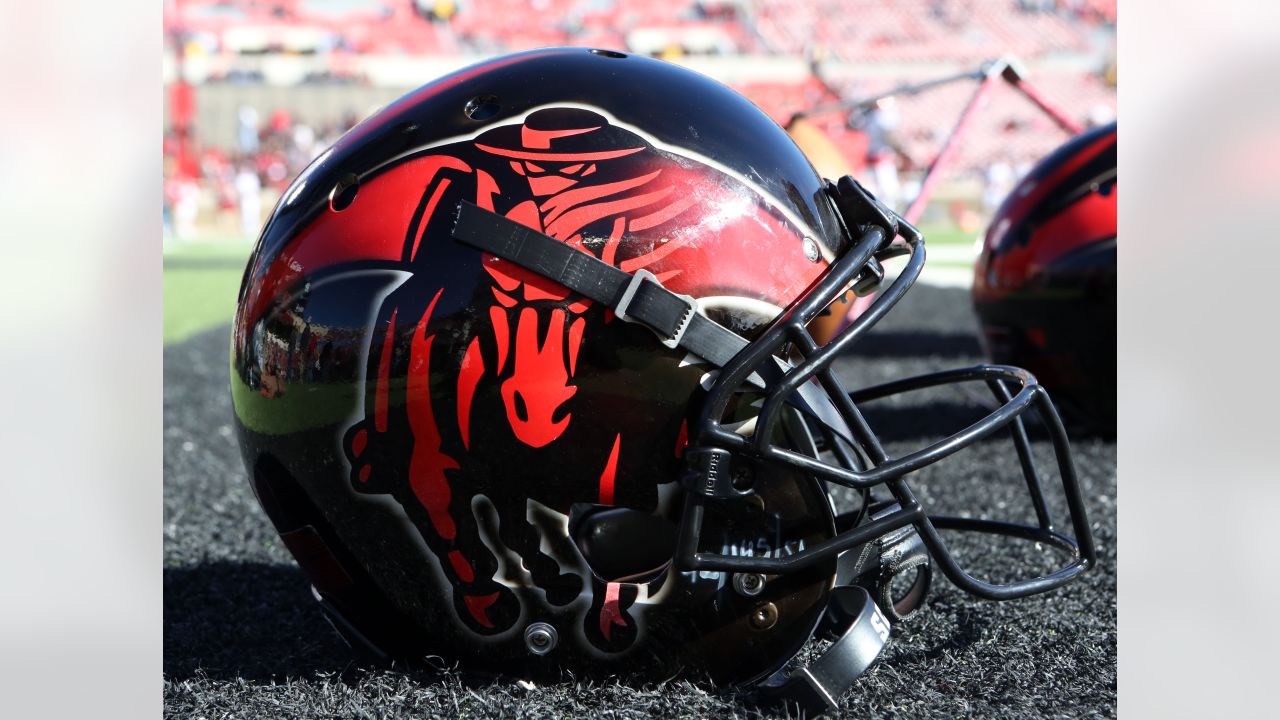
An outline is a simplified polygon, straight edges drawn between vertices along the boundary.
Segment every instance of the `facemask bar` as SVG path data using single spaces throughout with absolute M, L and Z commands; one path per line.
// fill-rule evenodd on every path
M 1047 394 L 1031 374 L 1018 368 L 986 365 L 919 376 L 847 393 L 829 365 L 877 322 L 899 301 L 917 278 L 926 260 L 921 233 L 883 207 L 848 177 L 828 189 L 844 221 L 861 238 L 763 334 L 726 363 L 702 407 L 695 437 L 685 453 L 689 468 L 683 482 L 688 491 L 674 559 L 680 569 L 768 573 L 786 573 L 814 565 L 899 528 L 912 524 L 944 573 L 956 585 L 982 598 L 1012 599 L 1052 589 L 1066 583 L 1095 563 L 1096 555 L 1064 427 Z M 707 502 L 735 502 L 751 491 L 733 486 L 734 466 L 746 462 L 780 462 L 822 479 L 859 490 L 885 484 L 901 508 L 896 511 L 784 557 L 741 557 L 699 550 L 699 540 Z M 1006 427 L 1011 432 L 1037 519 L 1037 525 L 927 515 L 904 479 L 907 474 L 938 461 Z M 859 410 L 858 403 L 929 387 L 971 381 L 983 381 L 1002 406 L 981 420 L 924 449 L 890 459 Z M 962 569 L 939 535 L 938 529 L 993 533 L 1051 545 L 1075 557 L 1072 563 L 1047 575 L 1005 584 L 994 584 L 977 579 Z M 815 379 L 828 394 L 871 466 L 863 470 L 846 456 L 839 467 L 773 443 L 785 405 L 801 387 Z M 911 251 L 904 271 L 861 316 L 825 346 L 818 346 L 805 326 L 879 258 L 895 254 L 889 245 L 900 234 Z M 1052 523 L 1021 415 L 1033 406 L 1044 420 L 1052 441 L 1072 523 L 1074 539 L 1057 532 Z M 757 369 L 773 360 L 790 343 L 804 359 L 770 384 L 752 436 L 744 437 L 725 428 L 720 422 L 733 395 Z

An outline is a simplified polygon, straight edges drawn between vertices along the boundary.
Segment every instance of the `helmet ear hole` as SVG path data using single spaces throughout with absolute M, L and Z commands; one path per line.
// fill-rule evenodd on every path
M 359 179 L 355 174 L 347 173 L 338 180 L 330 194 L 330 207 L 335 212 L 340 212 L 348 208 L 354 201 L 359 190 Z
M 677 527 L 664 517 L 627 508 L 605 507 L 589 505 L 576 505 L 570 520 L 570 535 L 582 556 L 595 575 L 608 582 L 642 582 L 655 577 L 666 569 L 675 553 Z M 644 542 L 637 542 L 637 538 L 644 538 Z

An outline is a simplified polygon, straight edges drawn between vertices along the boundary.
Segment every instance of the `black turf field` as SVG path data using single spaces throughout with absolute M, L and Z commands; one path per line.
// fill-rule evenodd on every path
M 448 668 L 405 671 L 359 668 L 312 603 L 305 580 L 257 507 L 235 448 L 226 378 L 228 331 L 223 327 L 164 350 L 164 699 L 166 716 L 215 718 L 368 717 L 756 717 L 762 713 L 728 692 L 695 679 L 658 685 L 562 683 L 546 686 L 469 676 Z M 1002 604 L 971 598 L 938 575 L 929 604 L 915 617 L 899 625 L 881 659 L 843 700 L 842 714 L 851 717 L 1089 717 L 1116 714 L 1115 444 L 1079 438 L 1074 445 L 1076 462 L 1100 554 L 1100 566 L 1070 586 L 1047 595 Z M 967 291 L 919 286 L 840 365 L 851 385 L 880 382 L 912 373 L 981 361 Z M 1017 459 L 1009 443 L 970 449 L 923 473 L 913 485 L 923 500 L 955 514 L 966 504 L 1014 517 L 1027 511 L 1016 486 Z M 921 446 L 942 432 L 957 430 L 978 417 L 959 393 L 925 393 L 867 414 L 893 452 Z M 999 580 L 1013 555 L 1038 563 L 1051 555 L 999 541 L 982 542 L 946 535 L 957 554 L 977 574 Z

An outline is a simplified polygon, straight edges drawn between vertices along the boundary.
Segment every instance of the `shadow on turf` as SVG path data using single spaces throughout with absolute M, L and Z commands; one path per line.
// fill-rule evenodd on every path
M 970 332 L 933 332 L 894 330 L 873 330 L 848 350 L 845 355 L 862 358 L 921 357 L 980 358 L 983 353 L 976 336 Z
M 164 569 L 164 645 L 163 668 L 166 681 L 197 679 L 265 681 L 340 677 L 354 681 L 366 673 L 389 668 L 355 662 L 351 651 L 328 625 L 309 592 L 304 574 L 295 566 L 221 561 L 190 567 Z M 961 613 L 955 633 L 939 643 L 914 650 L 929 658 L 962 651 L 981 638 L 984 624 L 981 614 Z M 474 688 L 491 685 L 497 678 L 490 675 L 468 673 L 416 664 L 392 668 L 423 684 L 447 681 Z M 728 687 L 715 687 L 704 680 L 699 684 L 746 703 Z M 625 684 L 652 685 L 651 681 L 616 679 Z
M 166 681 L 205 680 L 265 682 L 337 678 L 346 683 L 357 683 L 368 674 L 391 669 L 410 678 L 420 686 L 446 682 L 453 687 L 481 688 L 492 684 L 496 678 L 423 664 L 392 666 L 360 661 L 332 629 L 309 592 L 305 575 L 295 566 L 258 563 L 215 562 L 193 567 L 164 569 L 164 674 Z
M 190 567 L 164 569 L 164 672 L 167 679 L 182 680 L 197 675 L 221 679 L 269 679 L 275 677 L 307 677 L 344 671 L 351 663 L 350 651 L 329 627 L 311 595 L 304 575 L 296 566 L 255 563 L 216 562 Z
M 936 440 L 959 431 L 983 418 L 993 409 L 960 402 L 933 402 L 917 404 L 905 404 L 898 406 L 870 403 L 865 403 L 859 407 L 867 421 L 879 439 L 883 442 Z M 1033 439 L 1038 434 L 1029 426 L 1029 431 Z
M 328 623 L 308 589 L 307 579 L 297 566 L 219 561 L 191 567 L 164 569 L 164 645 L 163 670 L 166 681 L 200 680 L 274 682 L 290 679 L 335 679 L 355 685 L 371 674 L 389 671 L 411 678 L 419 687 L 443 683 L 474 689 L 486 688 L 503 679 L 493 674 L 460 671 L 447 660 L 383 663 L 359 660 Z M 652 682 L 639 679 L 613 678 L 621 683 L 638 687 Z M 732 695 L 726 687 L 719 690 Z M 559 682 L 575 683 L 567 678 Z

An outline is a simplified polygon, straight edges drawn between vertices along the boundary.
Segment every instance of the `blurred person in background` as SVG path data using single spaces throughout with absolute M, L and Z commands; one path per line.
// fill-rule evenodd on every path
M 458 4 L 452 0 L 413 0 L 415 12 L 424 19 L 434 22 L 447 24 L 459 10 Z
M 278 191 L 283 191 L 288 182 L 289 176 L 288 158 L 286 152 L 290 140 L 287 135 L 273 133 L 264 139 L 262 150 L 256 155 L 256 167 L 260 177 L 265 179 L 268 186 Z
M 162 237 L 164 246 L 168 246 L 169 242 L 174 238 L 175 234 L 173 222 L 173 203 L 169 193 L 170 183 L 167 172 L 163 182 L 162 219 Z
M 204 147 L 200 155 L 200 177 L 203 187 L 203 194 L 207 197 L 211 190 L 215 203 L 214 223 L 223 224 L 224 215 L 229 213 L 233 214 L 238 204 L 238 197 L 235 185 L 236 166 L 223 150 L 215 147 Z
M 238 165 L 238 169 L 234 181 L 239 207 L 241 232 L 244 237 L 251 239 L 256 237 L 259 227 L 261 215 L 261 183 L 252 163 L 247 160 L 242 160 Z
M 878 100 L 870 110 L 851 118 L 849 124 L 866 135 L 867 147 L 867 170 L 866 183 L 871 191 L 890 208 L 901 209 L 902 191 L 898 174 L 898 162 L 901 157 L 908 167 L 913 166 L 896 133 L 900 123 L 894 98 L 887 97 Z
M 1007 153 L 1003 153 L 991 162 L 986 168 L 984 175 L 984 185 L 982 193 L 982 206 L 985 217 L 992 215 L 1008 195 L 1018 177 Z
M 199 187 L 194 178 L 179 175 L 175 177 L 172 186 L 174 235 L 178 240 L 185 240 L 194 237 L 195 233 L 198 208 Z
M 316 133 L 310 125 L 299 121 L 293 127 L 291 135 L 292 145 L 288 153 L 291 168 L 290 174 L 295 175 L 308 165 L 318 154 L 320 150 L 317 146 Z
M 257 152 L 259 147 L 259 139 L 258 116 L 257 110 L 251 106 L 240 106 L 237 115 L 237 141 L 240 154 L 252 154 Z
M 1087 118 L 1086 127 L 1090 128 L 1102 126 L 1116 119 L 1116 115 L 1114 110 L 1110 105 L 1098 103 L 1094 105 L 1090 110 Z
M 268 122 L 268 132 L 273 135 L 279 135 L 288 133 L 292 125 L 292 117 L 288 110 L 282 108 L 278 108 L 271 113 Z

